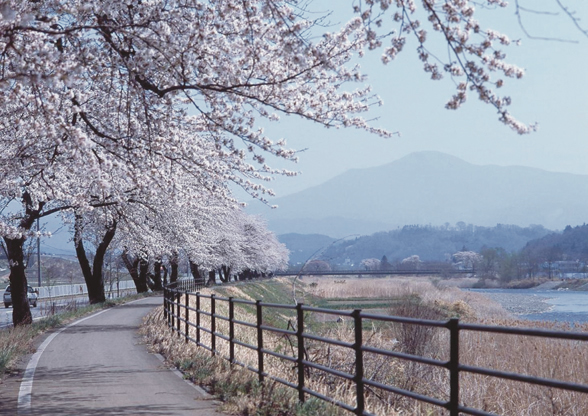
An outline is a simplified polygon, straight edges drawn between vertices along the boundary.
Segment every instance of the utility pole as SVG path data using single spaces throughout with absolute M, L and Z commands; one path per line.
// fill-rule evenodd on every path
M 41 271 L 40 250 L 40 236 L 39 229 L 40 231 L 39 222 L 39 218 L 37 218 L 37 231 L 38 235 L 37 240 L 37 258 L 38 278 L 38 286 L 40 289 L 41 285 Z

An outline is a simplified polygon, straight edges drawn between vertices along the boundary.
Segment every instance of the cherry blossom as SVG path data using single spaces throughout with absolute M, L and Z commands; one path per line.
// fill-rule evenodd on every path
M 22 249 L 35 219 L 57 212 L 71 212 L 84 218 L 103 208 L 116 220 L 117 232 L 129 250 L 155 256 L 170 255 L 181 247 L 194 262 L 213 267 L 219 250 L 227 251 L 224 265 L 242 269 L 253 264 L 250 256 L 232 258 L 239 245 L 256 243 L 243 235 L 222 240 L 225 214 L 236 202 L 227 185 L 232 182 L 260 200 L 273 193 L 267 184 L 274 175 L 294 175 L 290 171 L 272 168 L 266 161 L 268 155 L 296 161 L 296 151 L 288 147 L 283 137 L 269 137 L 262 128 L 284 116 L 293 116 L 331 128 L 355 128 L 388 138 L 393 133 L 369 124 L 364 116 L 371 106 L 381 104 L 355 61 L 369 51 L 384 49 L 386 62 L 407 48 L 409 35 L 416 37 L 417 52 L 431 78 L 440 80 L 445 73 L 458 80 L 456 95 L 448 101 L 447 108 L 458 108 L 471 92 L 498 111 L 500 120 L 522 134 L 534 128 L 516 120 L 506 109 L 512 100 L 494 93 L 508 78 L 520 78 L 524 71 L 506 61 L 503 49 L 511 42 L 505 35 L 482 27 L 475 19 L 475 5 L 504 6 L 499 0 L 423 0 L 420 6 L 413 0 L 367 0 L 356 5 L 356 15 L 338 30 L 321 26 L 321 18 L 295 0 L 127 0 L 51 0 L 37 1 L 5 0 L 0 5 L 0 196 L 4 203 L 19 204 L 21 209 L 1 212 L 0 229 L 10 261 L 14 300 L 13 323 L 30 323 Z M 440 39 L 452 51 L 450 61 L 439 61 L 428 48 L 432 38 Z M 201 217 L 201 225 L 185 220 L 191 213 Z M 210 240 L 218 250 L 211 250 Z M 281 264 L 281 254 L 274 261 Z
M 453 260 L 456 264 L 460 265 L 464 268 L 469 269 L 473 269 L 482 261 L 483 257 L 479 253 L 471 251 L 461 251 L 453 254 L 452 256 Z

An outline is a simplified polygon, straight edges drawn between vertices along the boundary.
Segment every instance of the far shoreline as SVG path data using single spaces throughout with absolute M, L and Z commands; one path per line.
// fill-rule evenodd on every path
M 577 278 L 571 279 L 550 279 L 542 277 L 536 278 L 531 278 L 512 280 L 508 282 L 503 282 L 495 278 L 473 277 L 457 278 L 442 279 L 443 286 L 453 286 L 464 289 L 520 289 L 543 290 L 561 290 L 584 291 L 588 291 L 588 279 L 581 279 Z
M 553 306 L 546 302 L 549 298 L 549 297 L 528 293 L 510 293 L 488 292 L 484 292 L 474 289 L 475 292 L 484 296 L 499 304 L 503 309 L 519 318 L 523 318 L 524 315 L 540 314 L 545 312 L 549 312 L 553 310 Z M 464 289 L 469 291 L 471 289 Z

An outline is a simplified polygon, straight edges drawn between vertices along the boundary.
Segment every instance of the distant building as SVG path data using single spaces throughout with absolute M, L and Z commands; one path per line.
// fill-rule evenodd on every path
M 574 261 L 565 261 L 545 262 L 540 265 L 540 269 L 544 272 L 554 277 L 563 278 L 588 278 L 588 271 L 585 263 L 578 260 Z

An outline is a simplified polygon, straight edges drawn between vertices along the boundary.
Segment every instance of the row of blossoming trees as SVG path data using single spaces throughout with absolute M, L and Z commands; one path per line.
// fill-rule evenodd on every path
M 123 218 L 101 218 L 112 213 L 102 209 L 94 209 L 90 215 L 76 217 L 72 224 L 76 252 L 86 283 L 91 304 L 105 301 L 102 268 L 108 247 L 122 250 L 121 259 L 134 281 L 138 292 L 145 292 L 149 288 L 161 291 L 163 283 L 177 281 L 180 261 L 189 261 L 193 278 L 202 282 L 208 274 L 208 280 L 214 283 L 218 279 L 226 283 L 233 278 L 248 278 L 287 268 L 288 251 L 266 227 L 264 222 L 258 217 L 245 214 L 240 208 L 226 204 L 207 207 L 210 209 L 187 213 L 181 218 L 181 212 L 173 212 L 172 207 L 162 208 L 162 218 L 145 213 L 142 229 L 131 231 L 125 227 L 129 225 Z M 84 241 L 90 242 L 94 249 L 92 253 L 92 265 L 88 259 Z
M 322 17 L 295 0 L 6 0 L 0 6 L 0 196 L 2 203 L 0 233 L 10 266 L 14 325 L 31 323 L 31 315 L 26 298 L 26 278 L 23 245 L 32 235 L 35 220 L 59 213 L 71 222 L 76 238 L 76 248 L 92 301 L 101 301 L 102 255 L 115 238 L 124 248 L 129 264 L 146 257 L 171 262 L 182 248 L 195 266 L 207 268 L 223 265 L 242 270 L 283 264 L 283 249 L 265 251 L 267 233 L 257 220 L 244 216 L 228 187 L 232 182 L 260 200 L 270 191 L 262 184 L 276 174 L 294 174 L 268 166 L 266 155 L 294 161 L 297 154 L 282 141 L 268 138 L 260 126 L 278 120 L 281 114 L 292 115 L 330 127 L 353 127 L 387 137 L 391 133 L 372 127 L 359 115 L 381 101 L 371 93 L 354 59 L 368 50 L 382 49 L 382 62 L 387 63 L 412 41 L 424 70 L 437 80 L 445 75 L 455 80 L 456 91 L 446 105 L 452 110 L 462 105 L 470 91 L 497 111 L 499 120 L 522 134 L 531 128 L 515 120 L 506 109 L 511 100 L 494 92 L 508 77 L 521 78 L 523 71 L 505 62 L 501 48 L 510 43 L 506 36 L 482 27 L 475 18 L 475 4 L 505 6 L 502 0 L 423 0 L 419 7 L 414 0 L 373 0 L 355 3 L 355 17 L 338 29 L 324 27 Z M 87 258 L 83 241 L 96 238 L 97 250 L 92 264 Z M 430 48 L 443 44 L 444 54 L 436 54 L 428 47 L 431 36 L 440 40 Z M 268 259 L 257 258 L 264 249 Z M 359 87 L 345 88 L 350 83 L 359 83 Z

